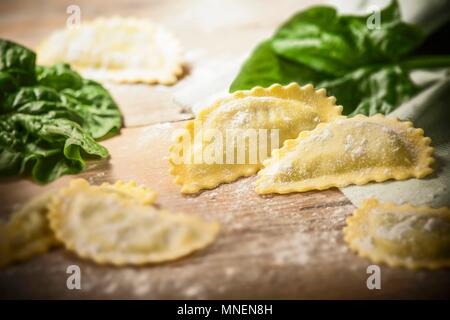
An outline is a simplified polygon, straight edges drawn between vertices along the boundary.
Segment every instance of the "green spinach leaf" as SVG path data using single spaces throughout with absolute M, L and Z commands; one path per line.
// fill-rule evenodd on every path
M 122 123 L 120 111 L 109 93 L 98 83 L 84 79 L 66 64 L 59 64 L 49 67 L 35 66 L 35 54 L 30 50 L 6 40 L 0 39 L 0 176 L 30 174 L 33 180 L 42 183 L 50 182 L 62 175 L 78 173 L 85 167 L 85 160 L 94 157 L 104 158 L 108 156 L 108 150 L 94 140 L 101 139 L 119 133 Z
M 41 66 L 37 68 L 37 77 L 39 85 L 43 85 L 58 91 L 64 104 L 68 105 L 83 118 L 82 126 L 91 133 L 94 138 L 98 139 L 118 133 L 122 124 L 120 111 L 108 91 L 95 81 L 83 79 L 80 75 L 72 70 L 68 64 L 57 64 L 51 67 L 43 67 Z
M 407 72 L 397 65 L 382 67 L 368 67 L 358 69 L 341 77 L 326 81 L 321 82 L 318 87 L 327 88 L 328 94 L 339 97 L 339 102 L 344 108 L 343 113 L 354 115 L 360 113 L 367 115 L 373 115 L 377 113 L 387 114 L 391 112 L 404 101 L 406 101 L 416 93 L 419 89 L 411 81 Z
M 12 42 L 0 39 L 0 72 L 9 73 L 17 86 L 27 85 L 31 85 L 35 83 L 36 79 L 34 70 L 36 57 L 35 53 L 22 46 Z
M 396 62 L 403 56 L 419 46 L 423 39 L 423 33 L 414 26 L 406 24 L 401 21 L 397 3 L 393 1 L 390 6 L 380 12 L 381 23 L 379 28 L 369 29 L 367 25 L 368 16 L 339 16 L 333 7 L 314 7 L 296 15 L 278 29 L 273 37 L 272 45 L 276 53 L 299 63 L 307 65 L 319 71 L 338 76 L 363 66 L 382 63 Z
M 370 29 L 366 26 L 369 16 L 354 16 L 338 15 L 334 7 L 322 6 L 312 7 L 295 15 L 280 27 L 270 39 L 266 40 L 257 47 L 246 61 L 230 87 L 230 92 L 250 88 L 257 85 L 268 86 L 273 83 L 286 84 L 293 81 L 302 84 L 310 83 L 318 87 L 326 88 L 329 94 L 336 96 L 338 103 L 344 105 L 344 114 L 362 113 L 368 115 L 379 113 L 389 113 L 423 89 L 416 86 L 410 78 L 410 70 L 426 68 L 450 67 L 450 56 L 415 57 L 410 55 L 424 41 L 424 35 L 417 27 L 402 22 L 397 1 L 393 1 L 380 14 L 381 19 L 380 28 Z
M 271 40 L 267 40 L 257 46 L 251 55 L 251 58 L 246 61 L 242 67 L 240 72 L 229 88 L 231 92 L 238 90 L 250 89 L 258 85 L 266 87 L 278 82 L 283 85 L 293 82 L 306 83 L 319 81 L 323 77 L 320 73 L 304 65 L 299 64 L 277 55 L 272 48 Z

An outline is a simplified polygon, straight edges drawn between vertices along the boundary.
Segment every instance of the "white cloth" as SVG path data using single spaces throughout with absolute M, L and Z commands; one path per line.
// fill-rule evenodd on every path
M 409 203 L 416 205 L 430 205 L 435 207 L 450 206 L 450 84 L 450 75 L 443 79 L 394 111 L 388 116 L 395 116 L 403 120 L 411 120 L 415 126 L 424 129 L 425 135 L 432 138 L 432 144 L 435 149 L 434 156 L 436 160 L 433 174 L 423 179 L 412 179 L 401 181 L 392 181 L 381 183 L 374 183 L 363 186 L 352 186 L 340 189 L 354 205 L 359 206 L 363 200 L 372 197 L 378 199 L 382 202 Z
M 438 72 L 416 72 L 411 76 L 416 84 L 426 84 L 429 80 L 441 79 L 431 87 L 401 106 L 388 116 L 396 116 L 402 120 L 411 120 L 415 126 L 424 129 L 425 135 L 432 138 L 432 144 L 435 149 L 434 156 L 436 160 L 434 173 L 424 179 L 411 179 L 403 181 L 392 181 L 381 183 L 374 183 L 363 186 L 352 186 L 340 189 L 357 207 L 365 199 L 373 197 L 378 199 L 382 202 L 409 203 L 416 205 L 450 206 L 450 75 L 444 71 Z M 444 0 L 410 1 L 406 0 L 399 0 L 403 20 L 420 26 L 425 32 L 430 33 L 448 20 L 450 16 L 450 1 Z M 331 0 L 327 2 L 337 8 L 341 13 L 354 14 L 367 14 L 374 5 L 382 8 L 390 2 L 390 0 L 359 0 L 347 1 Z

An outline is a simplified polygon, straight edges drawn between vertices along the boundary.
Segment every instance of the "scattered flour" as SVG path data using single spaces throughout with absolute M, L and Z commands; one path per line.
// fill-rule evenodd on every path
M 228 267 L 226 268 L 225 268 L 224 272 L 226 277 L 229 278 L 233 277 L 236 274 L 237 270 L 233 267 Z
M 349 152 L 352 159 L 354 161 L 362 156 L 363 156 L 366 151 L 366 146 L 368 142 L 369 141 L 365 138 L 364 138 L 359 141 L 356 139 L 351 135 L 347 135 L 345 139 L 344 150 L 347 154 Z
M 201 285 L 195 284 L 185 289 L 183 292 L 184 295 L 189 298 L 197 298 L 202 295 L 203 291 L 204 293 L 204 289 Z

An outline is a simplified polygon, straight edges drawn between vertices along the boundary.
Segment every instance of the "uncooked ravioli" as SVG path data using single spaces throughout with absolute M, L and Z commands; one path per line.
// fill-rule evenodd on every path
M 0 266 L 5 266 L 16 261 L 26 260 L 36 255 L 44 253 L 53 247 L 61 244 L 56 238 L 50 227 L 48 216 L 48 207 L 52 198 L 59 192 L 50 190 L 49 192 L 33 197 L 16 211 L 11 216 L 7 223 L 0 223 Z M 113 184 L 104 183 L 100 186 L 89 186 L 90 189 L 99 191 L 103 193 L 112 195 L 124 201 L 128 201 L 142 205 L 151 205 L 155 200 L 157 195 L 156 192 L 142 185 L 137 185 L 135 181 L 124 182 L 120 180 Z
M 434 161 L 432 154 L 431 139 L 424 136 L 423 129 L 414 128 L 411 122 L 402 122 L 393 118 L 387 118 L 379 114 L 371 117 L 360 115 L 350 118 L 342 117 L 334 121 L 318 125 L 315 130 L 302 132 L 295 140 L 287 140 L 282 148 L 274 151 L 271 158 L 264 162 L 264 168 L 258 173 L 259 177 L 256 183 L 256 191 L 261 194 L 274 193 L 302 192 L 310 190 L 321 190 L 333 187 L 341 187 L 352 184 L 362 185 L 372 181 L 380 182 L 390 179 L 402 180 L 413 177 L 420 178 L 427 176 L 433 171 L 431 165 Z
M 38 47 L 38 63 L 46 65 L 61 62 L 69 63 L 85 77 L 99 81 L 106 80 L 118 82 L 136 82 L 173 84 L 182 73 L 182 61 L 180 45 L 174 36 L 161 27 L 155 25 L 143 19 L 115 17 L 113 18 L 98 18 L 90 22 L 82 23 L 78 26 L 70 27 L 55 32 Z
M 188 122 L 185 128 L 176 138 L 176 142 L 170 149 L 171 174 L 175 176 L 175 182 L 182 185 L 181 193 L 195 193 L 203 189 L 211 189 L 222 183 L 231 182 L 243 176 L 249 176 L 254 174 L 261 168 L 264 154 L 270 155 L 271 151 L 287 139 L 295 138 L 301 131 L 314 129 L 319 123 L 331 121 L 341 115 L 342 107 L 335 105 L 335 97 L 327 97 L 324 89 L 315 90 L 311 84 L 301 87 L 296 83 L 292 83 L 286 86 L 275 84 L 268 88 L 256 87 L 251 90 L 238 91 L 223 99 L 219 99 L 209 107 L 200 111 L 196 119 Z M 238 143 L 230 145 L 227 135 L 231 132 L 236 132 L 238 138 L 245 142 L 245 149 L 243 153 L 242 161 L 238 161 Z M 252 148 L 249 135 L 248 140 L 244 140 L 246 133 L 255 133 L 257 143 L 253 144 L 257 148 Z M 206 155 L 211 155 L 212 161 L 208 162 Z M 278 132 L 274 139 L 273 132 Z M 261 152 L 263 147 L 268 152 Z
M 344 229 L 345 240 L 353 250 L 357 252 L 360 256 L 369 258 L 373 263 L 385 263 L 393 267 L 404 267 L 412 269 L 423 268 L 433 269 L 450 266 L 450 210 L 446 207 L 438 208 L 424 207 L 416 207 L 408 204 L 400 205 L 389 203 L 381 204 L 375 199 L 368 199 L 347 220 L 347 225 Z
M 208 223 L 199 218 L 192 215 L 173 213 L 151 206 L 146 206 L 116 193 L 112 193 L 101 188 L 92 187 L 84 180 L 78 179 L 72 181 L 69 187 L 63 189 L 54 197 L 49 209 L 48 215 L 51 227 L 57 239 L 67 248 L 82 257 L 93 260 L 98 263 L 105 263 L 117 265 L 137 265 L 167 261 L 176 259 L 203 248 L 212 243 L 218 234 L 219 227 L 218 223 Z
M 53 193 L 49 192 L 35 197 L 26 203 L 18 210 L 12 213 L 8 223 L 0 223 L 0 266 L 4 266 L 12 262 L 25 260 L 35 255 L 46 252 L 53 246 L 59 244 L 50 228 L 47 217 L 47 206 Z

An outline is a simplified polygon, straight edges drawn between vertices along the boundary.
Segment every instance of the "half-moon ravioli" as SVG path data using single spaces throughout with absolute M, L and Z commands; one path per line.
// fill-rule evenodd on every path
M 55 237 L 48 220 L 48 207 L 55 192 L 51 191 L 34 197 L 23 205 L 20 209 L 14 212 L 7 223 L 0 223 L 0 266 L 5 266 L 13 262 L 26 260 L 35 255 L 41 254 L 46 252 L 50 249 L 61 244 Z M 125 201 L 129 201 L 144 205 L 151 205 L 155 200 L 158 193 L 142 185 L 138 186 L 135 181 L 124 182 L 120 180 L 113 184 L 105 183 L 99 186 L 90 186 L 91 189 L 97 189 L 120 198 Z
M 439 208 L 417 207 L 407 204 L 399 206 L 391 203 L 381 204 L 376 199 L 368 199 L 347 220 L 347 225 L 344 229 L 345 240 L 353 250 L 357 252 L 360 256 L 368 258 L 375 263 L 385 263 L 393 267 L 404 267 L 412 269 L 423 268 L 433 269 L 450 266 L 450 210 L 446 207 Z
M 31 258 L 32 256 L 46 252 L 52 247 L 59 244 L 50 228 L 47 216 L 47 206 L 53 193 L 46 193 L 33 198 L 12 214 L 7 223 L 0 223 L 0 266 L 4 266 L 12 262 L 25 260 Z
M 371 117 L 360 115 L 350 118 L 342 117 L 332 122 L 321 124 L 313 131 L 303 132 L 295 140 L 287 140 L 282 148 L 274 151 L 272 157 L 264 162 L 264 168 L 259 173 L 259 178 L 256 182 L 256 191 L 261 194 L 272 193 L 279 193 L 302 192 L 310 190 L 322 190 L 334 187 L 341 187 L 352 184 L 362 185 L 372 181 L 380 182 L 390 179 L 402 180 L 413 177 L 420 178 L 424 177 L 432 172 L 431 164 L 435 161 L 432 157 L 433 149 L 430 145 L 431 139 L 423 136 L 423 130 L 414 128 L 411 122 L 401 122 L 394 118 L 388 118 L 379 114 Z
M 137 185 L 137 183 L 133 180 L 126 182 L 119 180 L 114 183 L 115 184 L 105 183 L 101 184 L 98 188 L 102 189 L 102 191 L 109 192 L 113 193 L 121 197 L 131 199 L 131 200 L 143 205 L 149 205 L 154 203 L 157 197 L 157 193 L 149 188 L 142 185 Z
M 100 18 L 55 32 L 38 47 L 38 62 L 45 65 L 61 62 L 69 63 L 86 78 L 97 80 L 108 80 L 118 82 L 137 82 L 171 84 L 175 83 L 183 71 L 181 53 L 181 49 L 177 40 L 169 33 L 161 27 L 155 25 L 143 19 L 131 18 L 114 17 L 110 18 Z
M 51 227 L 56 237 L 68 249 L 75 252 L 81 257 L 90 259 L 100 264 L 129 265 L 139 265 L 147 263 L 154 263 L 177 259 L 209 245 L 216 238 L 219 228 L 218 223 L 208 223 L 195 216 L 184 214 L 175 214 L 157 208 L 153 206 L 146 206 L 132 201 L 114 193 L 108 192 L 101 188 L 93 188 L 84 180 L 78 179 L 72 181 L 69 187 L 61 190 L 53 199 L 49 207 L 49 218 Z
M 170 149 L 171 174 L 176 176 L 175 182 L 182 185 L 181 193 L 195 193 L 203 189 L 211 189 L 222 183 L 232 182 L 240 177 L 254 175 L 261 167 L 262 161 L 270 156 L 272 149 L 278 148 L 283 141 L 297 137 L 301 131 L 314 129 L 319 123 L 331 121 L 340 115 L 342 111 L 342 106 L 335 106 L 335 97 L 327 97 L 324 89 L 315 91 L 312 85 L 308 85 L 301 87 L 294 82 L 286 86 L 275 84 L 268 88 L 257 87 L 247 91 L 238 91 L 226 98 L 217 100 L 212 106 L 199 112 L 196 119 L 188 122 L 185 129 L 176 137 L 176 142 Z

